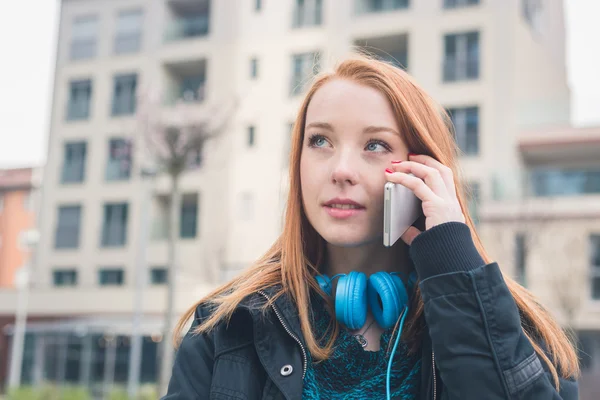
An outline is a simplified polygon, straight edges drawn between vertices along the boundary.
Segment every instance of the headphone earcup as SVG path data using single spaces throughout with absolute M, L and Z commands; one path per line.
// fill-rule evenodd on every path
M 385 329 L 392 327 L 396 322 L 399 317 L 402 310 L 408 303 L 408 294 L 402 281 L 397 275 L 393 275 L 386 272 L 379 272 L 370 276 L 367 290 L 370 309 L 379 325 Z
M 316 277 L 315 278 L 320 287 L 326 294 L 330 296 L 332 295 L 332 291 L 331 280 L 327 275 L 316 275 Z
M 345 324 L 349 329 L 354 330 L 361 328 L 365 323 L 367 315 L 367 298 L 366 294 L 367 286 L 367 278 L 365 274 L 361 272 L 353 271 L 347 275 L 340 278 L 337 285 L 335 300 L 335 308 L 336 318 L 341 322 Z

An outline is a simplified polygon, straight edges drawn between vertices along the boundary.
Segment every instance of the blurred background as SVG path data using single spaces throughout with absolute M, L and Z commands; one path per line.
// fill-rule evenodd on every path
M 600 399 L 600 76 L 600 2 L 592 0 L 39 0 L 0 3 L 0 205 L 0 397 L 15 399 L 157 399 L 167 383 L 173 358 L 171 334 L 175 321 L 195 301 L 251 264 L 280 234 L 286 197 L 290 133 L 305 87 L 315 73 L 328 69 L 358 46 L 408 71 L 452 116 L 452 131 L 461 151 L 462 180 L 471 192 L 470 207 L 485 245 L 506 272 L 536 294 L 577 340 L 583 370 L 581 399 Z

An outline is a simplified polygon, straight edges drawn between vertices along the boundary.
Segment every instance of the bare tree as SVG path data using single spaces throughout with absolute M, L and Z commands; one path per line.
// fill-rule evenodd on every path
M 201 158 L 207 142 L 220 136 L 224 131 L 238 102 L 237 98 L 233 98 L 232 104 L 219 103 L 216 107 L 204 106 L 200 107 L 194 100 L 193 93 L 187 94 L 172 108 L 165 110 L 161 105 L 162 93 L 158 90 L 147 89 L 141 91 L 138 97 L 138 110 L 137 115 L 140 126 L 136 140 L 146 154 L 142 157 L 160 174 L 166 174 L 171 180 L 171 190 L 168 194 L 169 214 L 167 226 L 168 244 L 167 283 L 167 295 L 164 319 L 159 380 L 158 385 L 160 394 L 165 393 L 171 373 L 174 353 L 173 328 L 175 297 L 178 270 L 177 247 L 177 238 L 179 230 L 179 204 L 181 203 L 180 178 L 190 167 L 199 168 L 203 164 L 190 161 L 195 158 Z

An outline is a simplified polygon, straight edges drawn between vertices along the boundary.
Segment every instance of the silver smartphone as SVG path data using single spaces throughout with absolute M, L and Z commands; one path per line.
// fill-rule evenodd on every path
M 402 185 L 389 182 L 384 185 L 384 234 L 383 245 L 390 248 L 408 229 L 418 219 L 421 214 L 421 201 L 411 190 Z

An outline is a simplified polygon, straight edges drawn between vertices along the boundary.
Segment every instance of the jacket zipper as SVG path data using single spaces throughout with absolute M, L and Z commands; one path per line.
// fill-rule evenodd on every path
M 435 360 L 435 356 L 433 350 L 432 353 L 432 362 L 433 382 L 433 400 L 436 400 L 437 398 L 437 388 L 436 375 Z
M 303 370 L 302 379 L 304 380 L 307 367 L 307 357 L 306 350 L 299 338 L 295 335 L 290 330 L 283 320 L 278 310 L 274 304 L 270 304 L 273 309 L 280 322 L 283 326 L 287 333 L 297 342 L 300 347 L 302 351 L 303 361 Z M 264 292 L 259 290 L 258 292 L 263 296 L 269 301 L 272 300 Z

